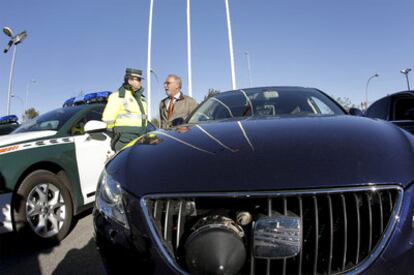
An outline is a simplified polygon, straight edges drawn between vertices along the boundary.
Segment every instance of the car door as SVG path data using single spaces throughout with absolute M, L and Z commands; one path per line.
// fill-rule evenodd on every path
M 74 137 L 77 165 L 83 199 L 85 204 L 95 201 L 95 193 L 98 180 L 101 173 L 107 160 L 114 153 L 110 147 L 110 138 L 108 134 L 103 131 L 103 132 L 89 134 L 85 134 L 83 128 L 87 121 L 94 120 L 101 120 L 103 110 L 103 106 L 102 108 L 91 110 L 75 123 L 71 129 L 71 133 Z

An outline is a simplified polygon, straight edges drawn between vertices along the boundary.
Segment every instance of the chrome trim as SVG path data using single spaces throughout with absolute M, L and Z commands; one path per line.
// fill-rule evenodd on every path
M 177 231 L 176 238 L 177 242 L 176 244 L 176 248 L 177 250 L 179 245 L 181 233 L 181 225 L 182 213 L 183 201 L 180 201 L 179 206 L 179 210 L 177 224 Z
M 141 200 L 146 199 L 167 199 L 188 198 L 197 197 L 195 198 L 217 197 L 222 198 L 226 197 L 233 198 L 265 198 L 270 196 L 275 197 L 280 197 L 284 196 L 288 197 L 302 195 L 313 195 L 350 192 L 369 191 L 376 192 L 374 191 L 389 190 L 395 189 L 393 190 L 403 191 L 403 188 L 399 185 L 394 184 L 380 185 L 374 185 L 370 184 L 369 186 L 362 186 L 339 188 L 331 188 L 309 189 L 288 190 L 276 191 L 268 191 L 234 192 L 211 192 L 189 193 L 179 193 L 157 194 L 148 194 L 141 197 Z
M 366 269 L 377 259 L 379 255 L 385 247 L 396 225 L 400 220 L 399 215 L 402 207 L 402 203 L 404 195 L 404 189 L 399 185 L 394 184 L 386 185 L 374 185 L 370 182 L 369 186 L 348 187 L 342 188 L 297 190 L 250 192 L 232 192 L 210 193 L 182 193 L 160 194 L 150 194 L 142 196 L 140 200 L 140 205 L 143 211 L 145 221 L 150 231 L 152 240 L 156 243 L 156 248 L 160 254 L 166 261 L 168 265 L 176 271 L 185 274 L 189 274 L 179 266 L 175 260 L 169 252 L 165 242 L 161 240 L 154 223 L 151 219 L 151 215 L 147 206 L 147 200 L 174 198 L 194 198 L 217 197 L 221 198 L 225 197 L 234 198 L 249 198 L 286 197 L 305 195 L 314 195 L 340 193 L 346 193 L 364 191 L 371 191 L 373 192 L 385 190 L 397 190 L 396 201 L 387 227 L 382 235 L 381 239 L 370 255 L 351 269 L 335 274 L 352 274 L 359 273 Z

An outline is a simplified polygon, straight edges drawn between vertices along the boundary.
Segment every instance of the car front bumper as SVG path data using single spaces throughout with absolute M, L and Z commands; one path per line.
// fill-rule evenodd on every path
M 10 192 L 11 193 L 6 193 L 0 194 L 0 234 L 13 231 L 13 227 L 11 215 L 11 211 L 12 193 Z

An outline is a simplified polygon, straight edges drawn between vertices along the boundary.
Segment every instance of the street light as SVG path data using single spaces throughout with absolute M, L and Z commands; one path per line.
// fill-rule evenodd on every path
M 27 108 L 28 97 L 30 84 L 36 84 L 37 82 L 36 80 L 33 80 L 29 81 L 26 85 L 26 92 L 25 103 L 24 107 L 25 105 L 25 110 L 26 112 Z
M 12 38 L 14 36 L 12 31 L 9 27 L 5 27 L 4 26 L 3 31 L 8 37 Z
M 28 32 L 24 31 L 15 36 L 14 37 L 13 32 L 10 27 L 5 27 L 4 26 L 3 31 L 6 36 L 10 37 L 10 39 L 5 49 L 4 48 L 4 53 L 7 53 L 12 46 L 15 45 L 13 49 L 12 61 L 11 64 L 9 78 L 8 90 L 7 103 L 7 115 L 10 115 L 10 107 L 12 91 L 12 83 L 14 68 L 16 53 L 17 45 L 23 42 L 23 40 L 27 37 L 27 33 Z
M 369 108 L 368 107 L 368 87 L 371 80 L 372 79 L 376 77 L 379 77 L 379 74 L 375 73 L 377 74 L 375 74 L 368 78 L 366 85 L 365 94 L 365 109 Z
M 411 68 L 407 68 L 400 71 L 400 72 L 405 75 L 407 83 L 408 90 L 410 90 L 410 85 L 408 75 L 411 70 Z

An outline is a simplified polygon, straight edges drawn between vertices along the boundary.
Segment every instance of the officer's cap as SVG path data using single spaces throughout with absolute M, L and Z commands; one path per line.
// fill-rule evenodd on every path
M 142 72 L 142 70 L 130 68 L 127 68 L 125 73 L 125 77 L 137 77 L 143 79 Z

